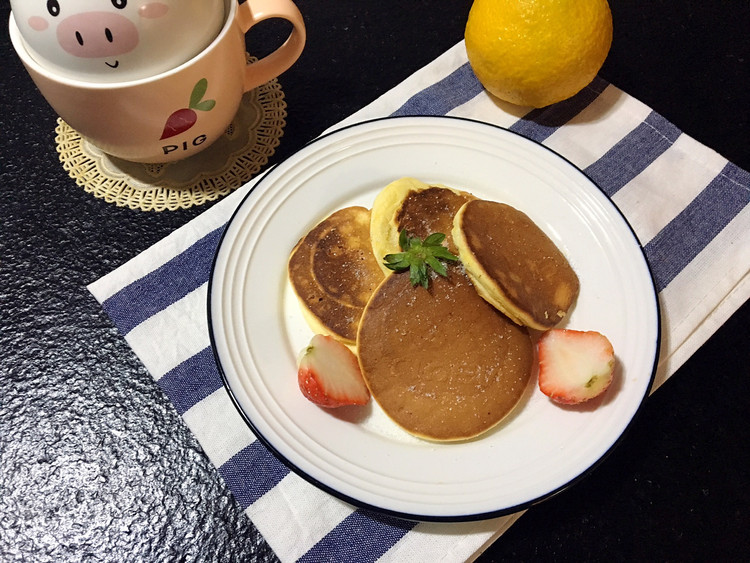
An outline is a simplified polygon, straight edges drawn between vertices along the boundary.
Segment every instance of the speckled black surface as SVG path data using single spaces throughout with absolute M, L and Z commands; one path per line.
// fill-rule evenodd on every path
M 54 148 L 55 115 L 34 88 L 9 44 L 6 23 L 2 23 L 0 77 L 0 482 L 0 561 L 273 561 L 274 554 L 248 523 L 190 432 L 84 286 L 133 257 L 205 209 L 154 214 L 121 209 L 85 194 L 61 169 Z M 746 303 L 686 365 L 650 399 L 620 447 L 583 482 L 530 510 L 482 556 L 481 561 L 636 561 L 748 560 L 750 553 L 747 532 L 750 521 L 750 336 L 750 308 Z M 611 1 L 616 38 L 602 75 L 741 167 L 750 170 L 750 5 L 744 0 L 709 2 L 702 0 Z M 298 64 L 280 78 L 288 104 L 288 125 L 274 161 L 287 156 L 327 127 L 374 99 L 461 39 L 469 0 L 326 2 L 298 0 L 309 31 L 308 46 Z M 255 53 L 285 30 L 271 23 L 250 34 L 250 50 Z M 8 1 L 2 0 L 0 22 L 8 21 Z

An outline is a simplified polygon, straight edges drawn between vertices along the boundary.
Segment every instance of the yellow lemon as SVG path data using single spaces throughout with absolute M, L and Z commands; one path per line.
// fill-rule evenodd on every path
M 489 92 L 503 100 L 523 106 L 543 107 L 573 96 L 591 82 L 604 63 L 612 42 L 612 18 L 607 0 L 475 0 L 470 10 L 465 31 L 465 42 L 468 59 L 478 79 Z

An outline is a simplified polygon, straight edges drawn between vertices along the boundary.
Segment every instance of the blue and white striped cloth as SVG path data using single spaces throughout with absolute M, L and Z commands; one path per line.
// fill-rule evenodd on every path
M 527 110 L 497 102 L 486 94 L 468 66 L 463 42 L 458 44 L 426 67 L 336 127 L 375 117 L 417 114 L 463 116 L 503 126 L 545 144 L 577 165 L 607 193 L 633 226 L 653 271 L 662 309 L 663 337 L 655 388 L 665 381 L 750 295 L 750 174 L 685 134 L 647 106 L 599 78 L 574 98 L 541 110 Z M 414 523 L 357 509 L 306 483 L 272 456 L 243 423 L 224 389 L 210 349 L 206 317 L 207 284 L 212 259 L 226 221 L 255 182 L 249 183 L 137 257 L 88 286 L 195 435 L 244 510 L 282 561 L 461 561 L 473 558 L 505 531 L 521 514 L 468 523 Z

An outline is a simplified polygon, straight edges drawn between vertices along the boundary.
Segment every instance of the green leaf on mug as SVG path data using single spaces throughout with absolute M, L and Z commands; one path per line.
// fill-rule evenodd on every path
M 207 79 L 203 78 L 204 79 L 199 80 L 194 87 L 190 97 L 189 108 L 196 108 L 201 101 L 205 94 L 207 90 L 208 84 Z
M 214 108 L 216 102 L 212 98 L 208 100 L 204 100 L 192 106 L 193 109 L 201 111 L 209 111 Z

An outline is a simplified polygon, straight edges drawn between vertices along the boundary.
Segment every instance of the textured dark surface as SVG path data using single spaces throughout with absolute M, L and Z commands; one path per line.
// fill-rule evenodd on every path
M 61 170 L 54 147 L 55 115 L 36 91 L 11 48 L 5 22 L 0 33 L 0 131 L 2 147 L 0 154 L 0 561 L 273 561 L 273 553 L 248 523 L 193 436 L 84 287 L 115 268 L 206 209 L 150 214 L 118 208 L 86 194 Z M 750 556 L 747 529 L 750 524 L 750 416 L 750 307 L 746 304 L 676 375 L 651 397 L 621 446 L 583 482 L 530 510 L 482 556 L 482 560 L 641 560 L 658 561 L 747 560 Z M 750 169 L 750 5 L 745 1 L 653 0 L 649 2 L 611 1 L 615 24 L 614 45 L 601 75 L 745 169 Z M 298 0 L 309 30 L 308 46 L 298 64 L 280 78 L 288 104 L 288 124 L 274 162 L 288 155 L 326 128 L 377 97 L 460 40 L 470 1 L 450 0 L 319 2 Z M 249 46 L 257 54 L 284 29 L 272 24 L 251 33 Z M 2 0 L 0 21 L 8 22 L 8 1 Z

